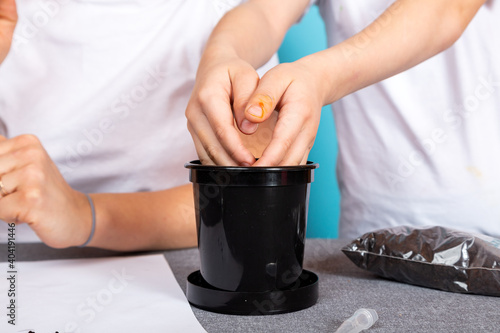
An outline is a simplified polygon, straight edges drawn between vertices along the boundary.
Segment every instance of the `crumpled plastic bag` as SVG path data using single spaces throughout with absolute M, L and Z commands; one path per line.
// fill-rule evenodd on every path
M 472 234 L 438 226 L 426 228 L 416 228 L 405 226 L 401 226 L 374 231 L 364 234 L 342 249 L 349 259 L 360 267 L 383 277 L 410 284 L 453 292 L 479 294 L 493 296 L 500 296 L 500 239 L 493 238 L 485 235 Z

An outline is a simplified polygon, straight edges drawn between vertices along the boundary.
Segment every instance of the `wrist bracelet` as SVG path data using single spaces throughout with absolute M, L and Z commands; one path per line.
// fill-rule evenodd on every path
M 89 237 L 86 242 L 82 245 L 78 246 L 79 247 L 84 247 L 88 245 L 92 239 L 95 231 L 96 221 L 96 217 L 94 204 L 92 198 L 87 194 L 85 194 L 89 202 L 91 208 L 92 220 L 92 224 L 91 231 Z

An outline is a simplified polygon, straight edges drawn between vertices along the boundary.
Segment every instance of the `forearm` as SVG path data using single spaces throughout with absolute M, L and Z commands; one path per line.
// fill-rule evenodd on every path
M 212 56 L 217 57 L 222 53 L 235 56 L 250 63 L 255 69 L 265 64 L 269 59 L 278 49 L 287 31 L 301 16 L 309 2 L 308 0 L 302 0 L 288 1 L 285 6 L 281 0 L 250 0 L 227 13 L 220 21 L 214 29 L 206 47 L 204 58 Z
M 16 5 L 14 0 L 0 0 L 0 63 L 4 60 L 9 50 L 12 41 L 14 29 L 17 21 L 17 16 Z
M 323 96 L 324 104 L 329 104 L 353 92 L 394 75 L 410 68 L 450 47 L 461 35 L 485 0 L 398 0 L 388 10 L 364 30 L 350 38 L 328 49 L 300 60 L 304 64 L 312 68 L 319 79 L 323 82 L 324 91 L 319 93 Z
M 166 249 L 192 247 L 197 245 L 195 222 L 194 205 L 192 184 L 186 185 L 162 191 L 119 194 L 92 194 L 96 210 L 96 228 L 94 237 L 89 246 L 121 251 Z

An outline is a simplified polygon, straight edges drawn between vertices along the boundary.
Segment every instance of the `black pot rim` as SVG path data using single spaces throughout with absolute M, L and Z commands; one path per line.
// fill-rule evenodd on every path
M 189 169 L 190 177 L 190 181 L 194 184 L 199 184 L 214 185 L 219 187 L 232 186 L 290 186 L 307 184 L 312 182 L 314 170 L 318 165 L 310 161 L 307 165 L 287 166 L 258 167 L 223 166 L 207 165 L 203 165 L 198 161 L 192 161 L 184 166 Z
M 311 161 L 307 161 L 307 164 L 303 165 L 287 166 L 252 166 L 248 167 L 242 166 L 231 166 L 209 165 L 205 165 L 201 164 L 200 160 L 194 160 L 185 164 L 184 167 L 190 169 L 212 171 L 227 171 L 248 172 L 279 171 L 310 170 L 318 168 L 319 164 Z

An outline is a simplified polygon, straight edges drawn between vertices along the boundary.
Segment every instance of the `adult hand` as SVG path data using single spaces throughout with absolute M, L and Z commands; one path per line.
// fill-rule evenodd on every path
M 305 164 L 314 142 L 319 124 L 324 98 L 324 89 L 318 79 L 321 75 L 313 75 L 316 66 L 311 66 L 311 61 L 304 58 L 296 62 L 281 64 L 272 69 L 263 76 L 245 108 L 235 110 L 235 118 L 244 119 L 240 124 L 247 121 L 253 124 L 258 124 L 265 121 L 272 115 L 274 110 L 278 110 L 278 119 L 270 143 L 264 151 L 262 157 L 253 165 L 258 166 L 291 165 Z
M 0 0 L 0 63 L 4 60 L 9 50 L 12 41 L 14 29 L 17 21 L 17 16 L 16 5 L 14 0 Z
M 255 159 L 267 144 L 270 138 L 269 129 L 274 127 L 275 119 L 271 119 L 258 130 L 259 124 L 252 123 L 244 119 L 244 110 L 249 98 L 255 89 L 259 81 L 259 76 L 251 65 L 237 57 L 222 57 L 218 54 L 210 54 L 210 51 L 206 51 L 199 67 L 196 83 L 186 110 L 186 116 L 188 120 L 188 128 L 194 141 L 199 158 L 203 164 L 232 165 L 250 166 L 254 163 Z M 254 134 L 247 137 L 240 134 Z M 239 131 L 235 123 L 235 118 L 239 126 Z
M 52 247 L 59 248 L 81 245 L 86 241 L 89 236 L 91 227 L 91 208 L 85 195 L 72 189 L 66 182 L 38 139 L 31 135 L 23 135 L 10 139 L 0 136 L 0 219 L 7 222 L 26 223 L 33 229 L 43 242 Z

